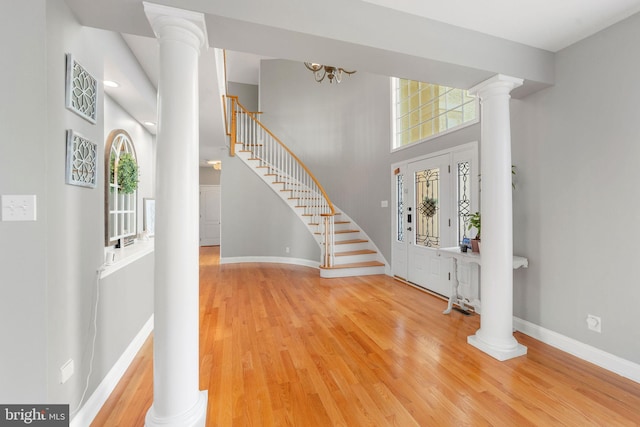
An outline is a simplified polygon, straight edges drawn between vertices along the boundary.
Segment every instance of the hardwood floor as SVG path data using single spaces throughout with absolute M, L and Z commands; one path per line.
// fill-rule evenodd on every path
M 293 426 L 591 426 L 640 426 L 640 384 L 627 380 L 518 333 L 515 338 L 530 349 L 526 356 L 500 363 L 466 343 L 466 338 L 479 328 L 479 316 L 467 316 L 455 311 L 449 316 L 441 314 L 447 303 L 383 275 L 337 279 L 319 279 L 317 269 L 277 264 L 242 264 L 218 265 L 218 247 L 201 248 L 200 351 L 200 388 L 209 390 L 208 426 L 288 425 Z M 92 425 L 97 426 L 141 426 L 152 399 L 152 350 L 150 338 Z

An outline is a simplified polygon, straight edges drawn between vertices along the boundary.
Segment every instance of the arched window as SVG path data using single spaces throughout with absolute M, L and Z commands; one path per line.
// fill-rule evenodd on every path
M 137 193 L 138 175 L 136 154 L 134 145 L 128 133 L 121 129 L 116 129 L 109 134 L 105 147 L 105 246 L 116 245 L 125 246 L 128 242 L 132 242 L 137 232 Z

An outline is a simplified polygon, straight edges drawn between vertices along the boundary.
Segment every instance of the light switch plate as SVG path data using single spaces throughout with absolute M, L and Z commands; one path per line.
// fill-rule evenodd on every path
M 2 221 L 36 221 L 36 195 L 2 195 L 1 201 L 2 203 Z

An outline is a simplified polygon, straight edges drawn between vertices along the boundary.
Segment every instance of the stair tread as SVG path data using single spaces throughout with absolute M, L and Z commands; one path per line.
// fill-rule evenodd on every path
M 341 252 L 335 253 L 335 256 L 345 256 L 360 255 L 370 254 L 374 254 L 378 253 L 374 250 L 369 249 L 366 249 L 362 250 L 358 250 Z
M 372 267 L 380 267 L 385 265 L 385 264 L 378 261 L 367 261 L 369 262 L 364 262 L 354 263 L 348 264 L 336 265 L 329 267 L 320 266 L 321 269 L 342 269 L 349 268 Z
M 334 224 L 346 224 L 350 223 L 350 221 L 334 221 Z M 320 225 L 320 224 L 316 222 L 312 222 L 308 224 L 312 226 L 316 226 Z M 340 214 L 338 213 L 334 214 L 336 215 L 336 216 Z
M 363 243 L 367 243 L 368 241 L 369 240 L 361 239 L 351 239 L 353 240 L 349 240 L 337 241 L 335 243 L 336 245 L 345 244 Z
M 333 233 L 335 234 L 342 234 L 355 233 L 359 232 L 359 230 L 338 230 Z M 319 235 L 324 234 L 323 232 L 316 232 L 313 234 Z M 304 206 L 295 206 L 298 207 L 306 207 Z

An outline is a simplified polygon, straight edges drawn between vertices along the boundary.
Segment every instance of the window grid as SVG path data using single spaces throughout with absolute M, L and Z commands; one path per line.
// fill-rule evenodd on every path
M 130 194 L 123 194 L 119 192 L 119 186 L 117 174 L 113 174 L 113 182 L 109 182 L 109 229 L 108 233 L 109 239 L 112 242 L 122 238 L 132 236 L 136 234 L 137 190 Z M 115 137 L 111 146 L 110 157 L 114 159 L 114 163 L 116 166 L 121 155 L 125 153 L 131 154 L 135 158 L 135 152 L 133 144 L 126 134 L 122 133 Z
M 475 122 L 478 116 L 478 103 L 476 98 L 468 94 L 466 90 L 458 89 L 405 79 L 395 79 L 395 104 L 394 108 L 395 122 L 394 148 L 418 142 L 455 128 Z

